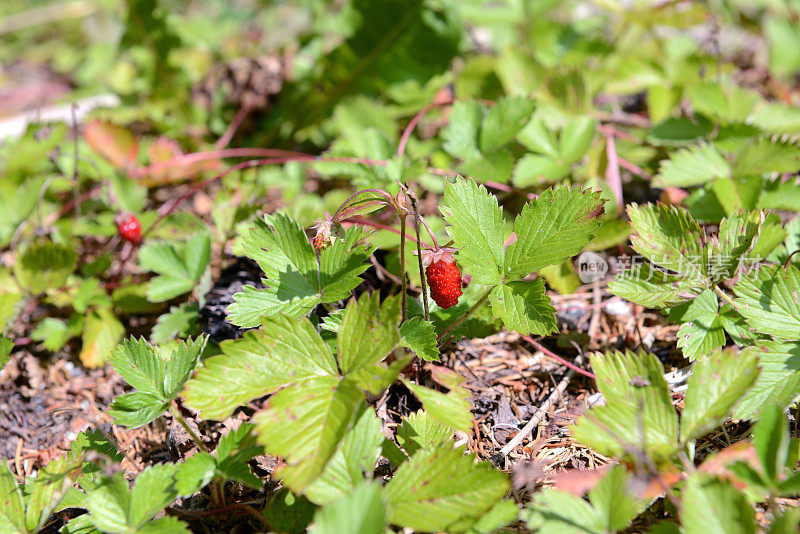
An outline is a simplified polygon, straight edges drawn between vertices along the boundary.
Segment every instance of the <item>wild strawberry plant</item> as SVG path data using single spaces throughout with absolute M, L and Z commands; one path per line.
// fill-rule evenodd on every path
M 51 512 L 69 520 L 62 532 L 186 532 L 200 518 L 236 512 L 270 531 L 383 531 L 405 527 L 419 531 L 488 532 L 507 524 L 542 532 L 668 531 L 673 532 L 796 531 L 798 513 L 785 505 L 798 494 L 797 443 L 786 416 L 800 392 L 798 358 L 798 190 L 800 113 L 796 110 L 797 8 L 787 2 L 587 4 L 580 2 L 390 2 L 288 3 L 256 9 L 250 18 L 223 9 L 211 32 L 208 18 L 156 0 L 130 0 L 123 10 L 93 4 L 92 21 L 114 21 L 125 31 L 70 31 L 68 22 L 1 47 L 0 58 L 19 53 L 39 61 L 52 46 L 51 29 L 76 49 L 49 65 L 83 91 L 113 91 L 121 104 L 83 125 L 30 127 L 18 141 L 1 144 L 0 243 L 0 329 L 0 366 L 16 347 L 35 347 L 36 354 L 78 354 L 86 368 L 110 362 L 129 388 L 112 403 L 107 419 L 125 427 L 181 427 L 194 445 L 146 468 L 100 424 L 78 435 L 66 457 L 44 462 L 36 477 L 20 477 L 23 449 L 0 472 L 0 531 L 31 532 L 48 527 Z M 583 250 L 615 251 L 618 269 L 609 291 L 643 309 L 660 310 L 676 326 L 678 355 L 668 362 L 638 331 L 616 345 L 589 340 L 599 351 L 588 356 L 600 398 L 570 426 L 570 438 L 616 461 L 612 467 L 581 474 L 579 486 L 557 476 L 554 488 L 510 492 L 509 476 L 463 451 L 474 423 L 463 378 L 437 362 L 452 338 L 481 337 L 504 329 L 524 335 L 554 335 L 560 328 L 545 287 L 567 295 L 580 285 L 571 259 Z M 232 253 L 256 261 L 263 280 L 238 289 L 226 318 L 249 332 L 218 345 L 203 335 L 200 321 L 215 271 Z M 359 286 L 371 265 L 396 282 L 387 290 L 363 294 Z M 397 422 L 387 418 L 387 398 L 402 390 L 412 405 Z M 727 432 L 749 426 L 754 437 L 726 447 Z M 262 58 L 275 36 L 291 44 Z M 663 370 L 681 356 L 680 382 Z M 264 498 L 245 502 L 236 495 L 246 487 Z M 729 33 L 751 40 L 731 51 Z M 134 478 L 119 471 L 122 460 L 138 472 Z M 257 20 L 258 32 L 230 20 Z M 118 43 L 92 41 L 118 32 Z M 191 199 L 193 213 L 179 211 Z

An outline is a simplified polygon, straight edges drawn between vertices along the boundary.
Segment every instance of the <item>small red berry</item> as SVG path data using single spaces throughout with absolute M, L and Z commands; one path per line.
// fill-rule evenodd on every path
M 134 244 L 140 244 L 142 240 L 142 232 L 140 223 L 136 216 L 132 214 L 118 218 L 117 224 L 118 234 L 124 239 Z
M 461 275 L 458 267 L 454 262 L 450 262 L 443 260 L 435 260 L 426 267 L 426 277 L 430 291 L 431 298 L 442 308 L 448 308 L 454 306 L 458 303 L 458 298 L 462 295 L 461 286 Z

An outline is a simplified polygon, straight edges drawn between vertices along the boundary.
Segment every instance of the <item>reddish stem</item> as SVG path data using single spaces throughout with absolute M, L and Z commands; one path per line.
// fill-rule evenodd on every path
M 617 154 L 615 146 L 615 139 L 613 135 L 608 135 L 606 138 L 607 143 L 606 148 L 607 156 L 606 179 L 615 197 L 617 207 L 620 212 L 624 210 L 623 194 Z
M 249 114 L 252 108 L 248 105 L 244 104 L 237 112 L 232 121 L 222 136 L 218 140 L 214 146 L 218 149 L 222 149 L 228 145 L 238 129 Z
M 523 339 L 531 344 L 546 355 L 554 359 L 563 365 L 577 372 L 594 380 L 597 378 L 594 374 L 578 367 L 557 355 L 533 339 L 529 336 L 522 336 Z
M 155 171 L 161 170 L 168 167 L 187 165 L 198 162 L 226 158 L 243 157 L 264 158 L 283 157 L 290 156 L 313 157 L 313 155 L 307 154 L 300 152 L 277 149 L 261 148 L 222 148 L 215 150 L 198 152 L 180 155 L 164 161 L 155 163 L 148 166 L 137 168 L 132 173 L 133 176 L 138 177 L 145 176 Z
M 401 231 L 391 226 L 390 226 L 360 218 L 352 218 L 341 221 L 341 224 L 353 224 L 371 227 L 376 229 L 385 230 L 402 235 Z M 413 237 L 407 234 L 406 239 L 410 240 L 415 243 L 418 241 Z
M 451 98 L 445 100 L 432 102 L 420 110 L 411 120 L 403 132 L 399 142 L 397 154 L 401 156 L 403 155 L 408 141 L 415 127 L 428 112 L 434 108 L 449 105 L 453 103 L 453 99 Z

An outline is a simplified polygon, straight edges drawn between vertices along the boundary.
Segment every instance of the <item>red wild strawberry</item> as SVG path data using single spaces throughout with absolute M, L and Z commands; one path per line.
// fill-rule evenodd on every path
M 426 277 L 430 291 L 431 298 L 442 308 L 448 308 L 454 306 L 458 303 L 458 298 L 462 295 L 461 286 L 461 275 L 458 266 L 453 262 L 449 262 L 443 259 L 433 261 L 426 267 Z
M 142 232 L 140 223 L 134 214 L 128 214 L 130 215 L 118 217 L 117 224 L 118 234 L 124 239 L 134 244 L 140 244 L 142 240 Z

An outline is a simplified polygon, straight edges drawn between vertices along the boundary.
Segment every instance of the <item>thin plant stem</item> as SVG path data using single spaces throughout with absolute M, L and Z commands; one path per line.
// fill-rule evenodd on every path
M 449 98 L 442 101 L 432 102 L 420 110 L 411 120 L 402 133 L 401 138 L 399 142 L 397 154 L 401 157 L 403 155 L 408 141 L 412 133 L 416 126 L 425 115 L 434 108 L 449 105 L 453 103 L 453 98 Z
M 201 439 L 191 430 L 186 421 L 180 414 L 175 405 L 170 406 L 170 411 L 173 416 L 189 435 L 192 439 L 197 445 L 200 450 L 207 453 L 209 452 L 207 448 Z
M 407 215 L 400 215 L 400 257 L 401 279 L 401 310 L 401 325 L 407 320 L 407 281 L 405 261 L 406 223 Z
M 238 129 L 252 110 L 251 106 L 245 104 L 239 109 L 224 133 L 217 141 L 214 146 L 218 149 L 224 149 L 230 142 Z
M 713 288 L 716 293 L 735 309 L 737 309 L 737 306 L 733 299 L 718 286 L 714 284 Z
M 353 224 L 360 225 L 377 229 L 389 231 L 394 233 L 401 234 L 401 230 L 399 230 L 391 226 L 386 225 L 365 219 L 359 218 L 349 218 L 341 221 L 341 224 Z M 410 240 L 415 243 L 418 241 L 415 238 L 409 235 L 406 235 L 406 239 Z
M 579 367 L 557 355 L 533 339 L 529 336 L 522 336 L 522 338 L 529 343 L 549 357 L 557 361 L 568 368 L 592 379 L 596 381 L 596 375 Z
M 437 337 L 437 343 L 441 343 L 450 332 L 460 325 L 467 319 L 479 308 L 486 302 L 495 286 L 491 286 L 480 299 L 461 316 L 443 330 Z
M 417 243 L 417 254 L 420 278 L 420 282 L 422 290 L 422 297 L 424 312 L 425 321 L 430 321 L 430 315 L 428 301 L 427 283 L 425 277 L 422 254 L 420 224 L 420 217 L 417 198 L 411 191 L 407 191 L 407 195 L 411 202 L 414 214 L 414 221 Z
M 427 222 L 424 217 L 420 215 L 420 219 L 428 232 L 431 238 L 434 245 L 434 247 L 437 251 L 440 248 L 437 240 L 435 235 L 429 226 Z

